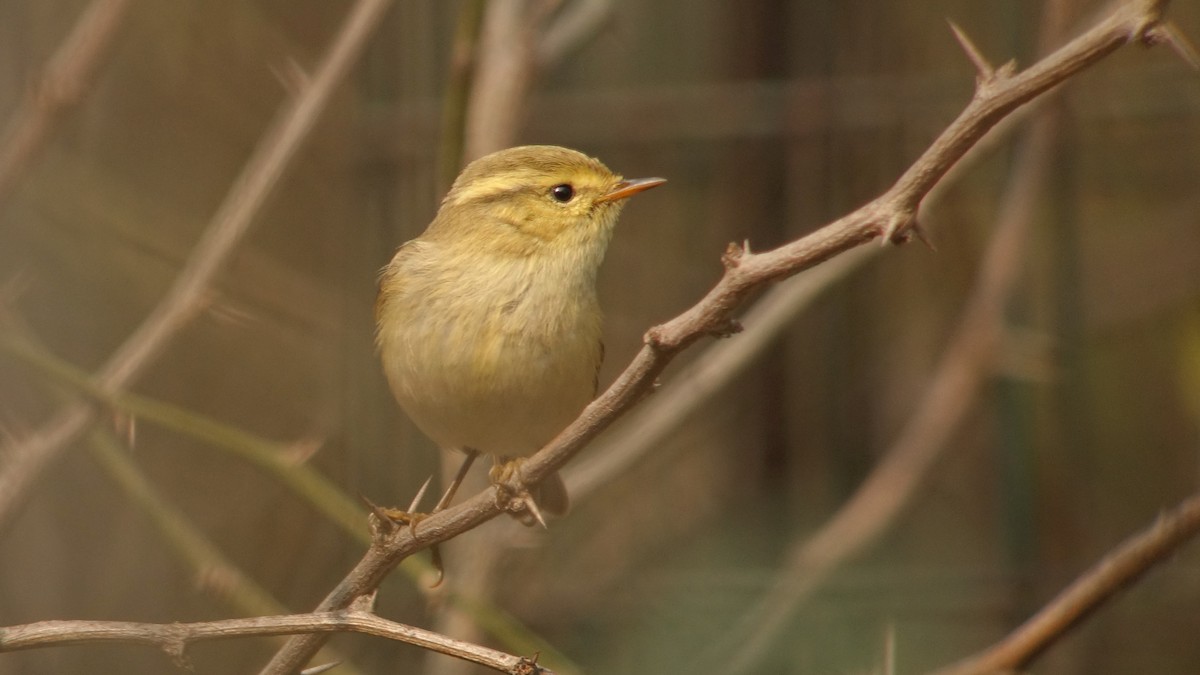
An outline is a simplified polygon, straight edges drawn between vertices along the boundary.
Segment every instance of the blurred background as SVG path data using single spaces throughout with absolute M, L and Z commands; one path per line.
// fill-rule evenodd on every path
M 646 329 L 691 307 L 721 276 L 720 254 L 731 240 L 763 250 L 802 236 L 884 192 L 970 100 L 975 73 L 945 23 L 952 18 L 993 61 L 1026 64 L 1091 24 L 1102 2 L 914 2 L 519 1 L 399 2 L 372 20 L 362 48 L 240 239 L 223 255 L 173 333 L 59 443 L 46 436 L 96 391 L 89 383 L 162 301 L 219 220 L 250 158 L 329 51 L 354 3 L 304 0 L 141 2 L 0 2 L 0 230 L 0 531 L 0 626 L 50 619 L 196 621 L 312 609 L 365 551 L 365 509 L 357 497 L 403 507 L 443 460 L 392 402 L 372 347 L 375 276 L 398 245 L 423 230 L 464 157 L 520 142 L 562 144 L 592 154 L 625 176 L 668 176 L 669 185 L 631 200 L 601 275 L 607 350 L 603 387 L 633 358 Z M 1073 79 L 1056 96 L 991 138 L 924 204 L 921 219 L 937 251 L 915 244 L 840 257 L 759 298 L 781 311 L 745 316 L 745 335 L 697 344 L 671 366 L 654 398 L 596 442 L 566 472 L 575 508 L 544 532 L 497 520 L 447 546 L 448 582 L 432 591 L 426 554 L 397 571 L 378 594 L 381 616 L 532 655 L 557 672 L 921 673 L 997 641 L 1112 547 L 1198 488 L 1200 433 L 1200 78 L 1168 49 L 1125 48 Z M 1199 672 L 1200 549 L 1191 545 L 1153 572 L 1034 664 L 1044 673 Z M 171 672 L 178 666 L 153 648 L 106 644 L 0 654 L 0 673 Z M 316 663 L 342 659 L 344 673 L 473 672 L 452 660 L 378 638 L 337 636 Z M 196 673 L 256 672 L 279 643 L 249 639 L 196 645 L 187 652 Z M 102 40 L 78 88 L 38 86 L 87 20 Z M 888 504 L 866 529 L 838 528 L 846 504 Z M 17 489 L 10 476 L 36 444 L 60 448 Z M 1184 33 L 1200 38 L 1200 6 L 1179 1 L 1169 11 Z M 41 134 L 23 157 L 14 156 L 20 133 Z M 895 456 L 910 462 L 880 473 Z

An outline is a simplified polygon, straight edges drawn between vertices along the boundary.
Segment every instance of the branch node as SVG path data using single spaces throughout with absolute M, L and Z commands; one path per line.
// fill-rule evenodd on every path
M 377 589 L 370 592 L 358 596 L 352 600 L 348 608 L 349 611 L 359 611 L 369 613 L 373 613 L 377 593 Z
M 1200 70 L 1200 53 L 1187 37 L 1174 23 L 1168 21 L 1152 26 L 1142 34 L 1141 41 L 1148 46 L 1154 46 L 1160 44 L 1166 44 L 1188 65 L 1195 70 Z
M 977 88 L 981 88 L 992 81 L 996 74 L 994 68 L 969 37 L 954 21 L 946 19 L 956 40 L 976 69 L 977 74 L 976 78 Z
M 539 666 L 537 662 L 541 653 L 535 653 L 533 657 L 522 657 L 512 671 L 514 675 L 535 675 L 550 674 L 553 672 Z
M 162 649 L 167 653 L 178 668 L 192 672 L 196 671 L 186 653 L 187 643 L 186 629 L 177 623 L 172 625 L 170 630 L 171 634 L 162 644 Z
M 881 245 L 886 247 L 889 243 L 899 245 L 909 242 L 917 225 L 915 215 L 910 211 L 897 211 L 886 213 L 885 218 L 886 225 L 880 228 Z M 922 235 L 918 232 L 917 236 L 925 240 Z
M 740 266 L 743 258 L 751 254 L 749 241 L 748 239 L 739 244 L 732 242 L 727 245 L 726 249 L 721 258 L 722 264 L 726 270 L 734 269 Z
M 727 318 L 721 320 L 709 331 L 710 335 L 719 339 L 728 338 L 738 333 L 742 332 L 744 328 L 742 324 L 736 319 Z
M 665 346 L 665 337 L 663 328 L 660 324 L 652 327 L 645 333 L 643 338 L 644 344 L 656 350 L 662 350 Z

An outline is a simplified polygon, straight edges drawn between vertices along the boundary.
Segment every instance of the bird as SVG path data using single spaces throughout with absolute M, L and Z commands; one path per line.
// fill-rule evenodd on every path
M 666 182 L 661 178 L 624 179 L 587 154 L 559 146 L 529 145 L 500 150 L 470 162 L 453 183 L 425 232 L 400 246 L 381 273 L 376 304 L 376 346 L 391 392 L 413 423 L 441 448 L 466 452 L 464 463 L 433 512 L 446 507 L 475 457 L 481 453 L 493 456 L 492 482 L 500 484 L 529 456 L 551 441 L 595 397 L 598 387 L 597 373 L 603 359 L 602 315 L 597 296 L 597 277 L 619 215 L 628 197 Z M 516 509 L 545 526 L 543 512 L 565 514 L 570 501 L 558 473 L 542 480 Z

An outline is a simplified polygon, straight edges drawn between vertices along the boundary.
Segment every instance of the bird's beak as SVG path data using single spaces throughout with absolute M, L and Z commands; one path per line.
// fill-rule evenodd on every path
M 605 202 L 621 200 L 643 191 L 661 185 L 667 181 L 663 178 L 654 177 L 652 178 L 630 179 L 623 180 L 614 185 L 612 189 L 600 197 L 597 202 Z

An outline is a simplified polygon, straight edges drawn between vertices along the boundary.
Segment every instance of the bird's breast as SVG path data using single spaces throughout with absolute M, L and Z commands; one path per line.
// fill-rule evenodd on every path
M 400 270 L 393 282 L 398 291 L 381 308 L 380 349 L 388 379 L 400 403 L 423 431 L 443 447 L 471 447 L 494 454 L 526 455 L 540 448 L 577 415 L 594 394 L 594 377 L 600 361 L 601 318 L 592 279 L 578 275 L 555 273 L 523 260 L 505 261 L 469 268 L 453 264 L 442 266 L 419 265 L 410 270 Z

